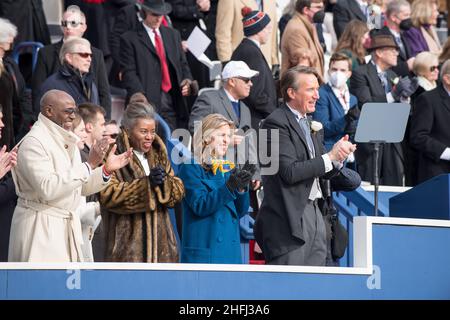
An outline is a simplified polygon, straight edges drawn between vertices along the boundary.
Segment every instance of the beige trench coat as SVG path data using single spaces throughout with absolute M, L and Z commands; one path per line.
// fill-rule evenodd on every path
M 80 220 L 77 210 L 81 195 L 88 195 L 98 192 L 108 184 L 103 180 L 101 168 L 94 169 L 90 174 L 85 164 L 81 162 L 80 153 L 76 144 L 78 138 L 74 134 L 63 129 L 41 114 L 38 120 L 19 145 L 17 165 L 12 172 L 18 198 L 18 203 L 14 212 L 11 228 L 8 260 L 16 262 L 83 262 L 81 249 L 82 239 Z
M 247 6 L 255 10 L 259 10 L 255 0 L 222 0 L 218 2 L 215 34 L 216 36 L 216 47 L 219 60 L 223 62 L 230 60 L 233 52 L 244 38 L 243 25 L 242 21 L 243 17 L 241 11 L 243 7 Z M 277 23 L 276 0 L 264 0 L 263 3 L 264 12 L 270 16 L 272 27 L 272 32 L 271 39 L 265 44 L 260 47 L 270 68 L 272 68 L 272 65 L 279 64 L 278 52 L 277 29 Z

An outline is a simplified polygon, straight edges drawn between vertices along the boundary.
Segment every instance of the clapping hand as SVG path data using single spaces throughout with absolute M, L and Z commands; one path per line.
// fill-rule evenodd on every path
M 161 165 L 158 165 L 150 169 L 150 173 L 148 177 L 149 177 L 150 182 L 151 186 L 159 186 L 163 184 L 166 173 Z
M 118 145 L 114 144 L 106 159 L 105 166 L 106 171 L 110 173 L 114 171 L 122 168 L 127 165 L 130 161 L 132 157 L 132 148 L 126 151 L 121 154 L 117 155 L 115 153 L 117 146 Z
M 346 135 L 339 140 L 339 141 L 335 143 L 332 149 L 328 154 L 330 158 L 331 161 L 337 161 L 342 162 L 348 157 L 350 153 L 354 152 L 356 149 L 356 145 L 348 141 L 350 136 Z
M 6 146 L 3 146 L 0 150 L 0 179 L 8 172 L 17 164 L 17 147 L 16 147 L 10 152 L 6 152 Z
M 104 158 L 108 150 L 109 146 L 109 138 L 107 137 L 103 137 L 102 139 L 98 141 L 94 140 L 94 142 L 90 150 L 87 163 L 91 166 L 92 170 L 93 169 L 97 167 L 101 164 L 102 164 Z

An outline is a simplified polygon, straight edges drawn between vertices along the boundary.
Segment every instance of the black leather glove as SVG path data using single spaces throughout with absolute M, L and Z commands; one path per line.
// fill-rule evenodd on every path
M 396 101 L 400 101 L 401 98 L 407 98 L 409 97 L 417 90 L 418 86 L 418 82 L 417 78 L 410 79 L 409 77 L 402 77 L 397 84 L 391 92 L 393 97 Z
M 244 165 L 241 170 L 243 171 L 247 171 L 248 172 L 253 176 L 255 173 L 257 168 L 255 164 L 251 164 L 247 161 Z
M 280 76 L 280 65 L 278 64 L 274 64 L 276 65 L 272 65 L 272 73 L 274 80 L 279 80 Z
M 350 109 L 349 110 L 345 116 L 347 122 L 352 122 L 350 121 L 358 120 L 360 116 L 361 111 L 360 110 L 358 106 L 356 106 Z
M 151 186 L 159 186 L 163 184 L 166 174 L 162 166 L 158 165 L 150 169 L 149 179 Z
M 238 190 L 245 189 L 249 184 L 253 175 L 251 172 L 244 170 L 239 170 L 235 168 L 236 169 L 233 169 L 231 174 L 229 178 L 226 182 L 226 184 L 228 188 L 232 193 L 236 190 Z

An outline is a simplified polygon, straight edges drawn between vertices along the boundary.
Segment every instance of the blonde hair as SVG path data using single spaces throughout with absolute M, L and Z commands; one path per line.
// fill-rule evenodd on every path
M 233 121 L 229 120 L 224 116 L 220 114 L 216 113 L 214 114 L 210 114 L 202 119 L 201 123 L 201 127 L 196 127 L 193 138 L 194 151 L 194 155 L 198 163 L 205 165 L 210 155 L 205 151 L 208 151 L 207 147 L 212 141 L 214 131 L 222 127 L 223 126 L 228 125 L 232 129 L 236 128 Z
M 413 66 L 413 72 L 418 76 L 422 76 L 428 71 L 429 71 L 430 67 L 434 65 L 438 65 L 438 57 L 436 54 L 426 51 L 418 54 L 417 55 L 414 61 Z
M 422 26 L 430 23 L 430 20 L 433 14 L 433 4 L 437 5 L 437 1 L 435 0 L 415 0 L 412 5 L 411 10 L 411 20 L 414 26 L 418 28 Z

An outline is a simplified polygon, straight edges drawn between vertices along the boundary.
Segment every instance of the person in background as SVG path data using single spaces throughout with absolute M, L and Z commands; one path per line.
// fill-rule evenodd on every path
M 367 22 L 369 1 L 365 0 L 339 0 L 336 4 L 333 9 L 333 21 L 334 29 L 339 40 L 345 29 L 350 22 L 354 20 L 358 20 L 366 24 Z
M 163 141 L 156 133 L 156 126 L 155 113 L 151 105 L 136 102 L 127 106 L 122 121 L 122 126 L 117 140 L 118 152 L 132 148 L 133 152 L 132 161 L 126 166 L 112 175 L 110 184 L 100 192 L 100 201 L 106 237 L 106 245 L 105 260 L 111 262 L 146 262 L 150 263 L 165 262 L 177 263 L 179 259 L 177 244 L 173 226 L 170 219 L 168 209 L 173 207 L 184 197 L 184 189 L 182 181 L 175 176 Z
M 59 70 L 62 63 L 59 54 L 64 42 L 71 37 L 83 37 L 87 29 L 86 19 L 84 14 L 78 6 L 68 6 L 63 15 L 61 25 L 63 36 L 61 40 L 53 44 L 49 44 L 38 51 L 38 56 L 32 79 L 33 105 L 35 106 L 34 113 L 36 117 L 39 112 L 39 98 L 40 88 L 46 79 Z M 111 116 L 111 103 L 110 88 L 105 67 L 103 53 L 95 47 L 91 46 L 92 53 L 89 71 L 98 90 L 99 101 L 97 102 L 107 111 L 107 117 Z
M 179 176 L 184 183 L 186 194 L 183 204 L 183 222 L 181 262 L 196 263 L 217 263 L 238 264 L 242 262 L 240 243 L 240 229 L 239 219 L 249 212 L 249 185 L 257 167 L 252 164 L 246 164 L 241 168 L 225 158 L 232 139 L 235 124 L 220 114 L 211 114 L 203 119 L 202 126 L 198 128 L 194 134 L 194 150 L 198 156 L 193 164 L 182 164 L 179 169 Z
M 324 5 L 322 0 L 298 0 L 296 3 L 296 12 L 287 25 L 281 41 L 281 51 L 282 55 L 281 72 L 281 76 L 290 68 L 297 65 L 299 61 L 298 56 L 298 51 L 301 49 L 306 48 L 311 51 L 314 62 L 313 67 L 317 69 L 320 75 L 323 76 L 324 70 L 324 53 L 318 37 L 317 31 L 314 24 L 314 18 L 319 13 L 323 13 L 323 9 Z
M 116 121 L 114 120 L 110 120 L 105 123 L 105 131 L 103 135 L 103 136 L 108 138 L 110 142 L 110 144 L 115 142 L 119 133 L 119 128 Z
M 122 74 L 122 85 L 127 91 L 127 98 L 138 92 L 142 93 L 155 107 L 157 112 L 167 123 L 172 130 L 179 128 L 187 128 L 189 115 L 189 109 L 185 97 L 194 96 L 198 93 L 198 83 L 193 80 L 181 43 L 181 37 L 177 30 L 163 26 L 162 21 L 164 15 L 171 12 L 171 5 L 162 0 L 156 1 L 143 1 L 140 13 L 143 19 L 142 23 L 138 24 L 137 29 L 128 31 L 121 36 L 120 53 L 120 58 Z
M 273 24 L 268 15 L 261 11 L 253 11 L 247 6 L 242 9 L 243 18 L 244 38 L 234 51 L 231 57 L 231 61 L 242 61 L 247 64 L 249 68 L 259 73 L 252 83 L 249 96 L 244 98 L 244 101 L 249 108 L 251 113 L 252 126 L 256 131 L 259 127 L 259 123 L 277 108 L 278 104 L 275 84 L 271 69 L 264 57 L 260 47 L 269 41 L 272 33 Z
M 86 197 L 82 196 L 80 199 L 80 203 L 77 209 L 81 224 L 83 241 L 81 248 L 83 255 L 83 260 L 86 262 L 94 262 L 94 259 L 92 247 L 92 242 L 96 228 L 99 224 L 101 219 L 100 212 L 100 205 L 98 201 L 93 201 L 87 202 Z M 88 137 L 83 119 L 78 113 L 73 120 L 72 131 L 79 139 L 77 146 L 80 151 L 85 147 L 85 142 Z
M 410 53 L 411 57 L 415 57 L 419 52 L 428 51 L 438 55 L 443 51 L 438 37 L 436 31 L 437 18 L 439 14 L 436 0 L 415 0 L 412 5 L 411 18 L 412 26 L 406 31 L 403 34 L 405 40 L 410 49 Z
M 100 104 L 99 95 L 99 91 L 95 81 L 95 76 L 91 73 L 90 68 L 92 61 L 92 51 L 89 41 L 83 38 L 73 37 L 66 40 L 61 48 L 60 55 L 60 59 L 61 65 L 58 71 L 45 80 L 41 86 L 34 102 L 39 104 L 41 96 L 51 89 L 56 89 L 64 91 L 73 97 L 77 105 L 82 103 L 89 102 L 96 104 Z
M 359 117 L 360 110 L 357 104 L 357 100 L 355 96 L 350 94 L 347 82 L 351 75 L 351 59 L 343 53 L 336 53 L 331 55 L 328 74 L 329 82 L 320 86 L 319 93 L 320 98 L 317 100 L 316 109 L 312 116 L 314 120 L 321 122 L 324 128 L 324 144 L 327 151 L 331 150 L 334 144 L 347 134 L 351 137 L 355 135 L 357 121 Z M 351 160 L 355 159 L 352 155 Z
M 338 42 L 335 52 L 340 52 L 346 54 L 352 61 L 352 71 L 361 65 L 365 65 L 365 58 L 367 54 L 366 49 L 370 44 L 370 40 L 369 29 L 366 23 L 358 20 L 351 20 L 345 28 Z
M 6 145 L 9 151 L 13 148 L 16 142 L 20 140 L 23 135 L 28 131 L 34 120 L 29 101 L 25 92 L 25 82 L 16 63 L 9 55 L 12 49 L 12 45 L 17 34 L 17 28 L 7 19 L 0 18 L 0 103 L 3 107 L 3 121 L 5 125 L 2 137 L 0 140 L 0 145 Z
M 365 65 L 363 65 L 354 70 L 350 79 L 350 92 L 356 96 L 360 109 L 365 103 L 374 102 L 389 103 L 407 101 L 417 88 L 417 80 L 406 77 L 400 78 L 390 69 L 397 64 L 397 57 L 399 53 L 399 48 L 393 37 L 389 35 L 377 34 L 372 38 L 369 50 L 371 54 L 371 61 Z M 381 146 L 379 159 L 381 160 L 379 176 L 381 185 L 402 186 L 404 173 L 404 157 L 402 147 L 400 143 L 386 143 Z M 374 145 L 370 143 L 360 143 L 357 151 L 355 155 L 358 172 L 363 180 L 373 182 Z
M 0 217 L 0 262 L 8 262 L 8 251 L 11 222 L 16 204 L 17 197 L 13 180 L 9 172 L 17 163 L 17 148 L 7 153 L 7 149 L 5 145 L 3 145 L 0 150 L 0 206 L 1 210 Z M 0 138 L 2 135 L 2 131 L 5 126 L 2 120 L 3 118 L 2 107 L 0 104 Z
M 403 31 L 409 30 L 411 26 L 411 7 L 408 1 L 404 0 L 393 0 L 387 5 L 386 12 L 386 25 L 378 32 L 381 34 L 392 35 L 399 48 L 399 53 L 397 63 L 392 69 L 397 75 L 402 77 L 409 75 L 413 65 L 414 57 L 410 57 L 411 55 L 409 47 L 406 40 L 403 36 Z
M 412 117 L 418 108 L 423 107 L 417 103 L 421 95 L 425 92 L 431 91 L 437 87 L 437 82 L 439 78 L 439 63 L 437 55 L 429 52 L 420 52 L 415 58 L 413 66 L 413 72 L 417 77 L 419 86 L 412 96 L 410 102 L 411 106 L 411 110 L 403 141 L 403 145 L 405 153 L 405 186 L 414 186 L 418 184 L 418 151 L 414 149 L 411 145 Z
M 450 173 L 450 132 L 447 125 L 450 121 L 450 97 L 448 93 L 450 90 L 450 62 L 448 59 L 442 66 L 440 78 L 441 84 L 434 89 L 423 93 L 416 99 L 414 111 L 412 115 L 410 139 L 411 145 L 418 153 L 417 179 L 417 183 L 421 183 L 437 175 Z
M 243 7 L 249 7 L 253 10 L 262 11 L 270 17 L 271 21 L 278 21 L 276 10 L 276 1 L 270 0 L 226 0 L 228 1 L 219 0 L 217 8 L 216 27 L 215 31 L 217 54 L 220 61 L 224 64 L 230 60 L 233 52 L 242 40 L 244 36 L 241 19 Z M 261 49 L 265 58 L 271 69 L 277 69 L 279 64 L 277 32 L 272 32 L 270 39 L 267 43 L 261 46 Z

